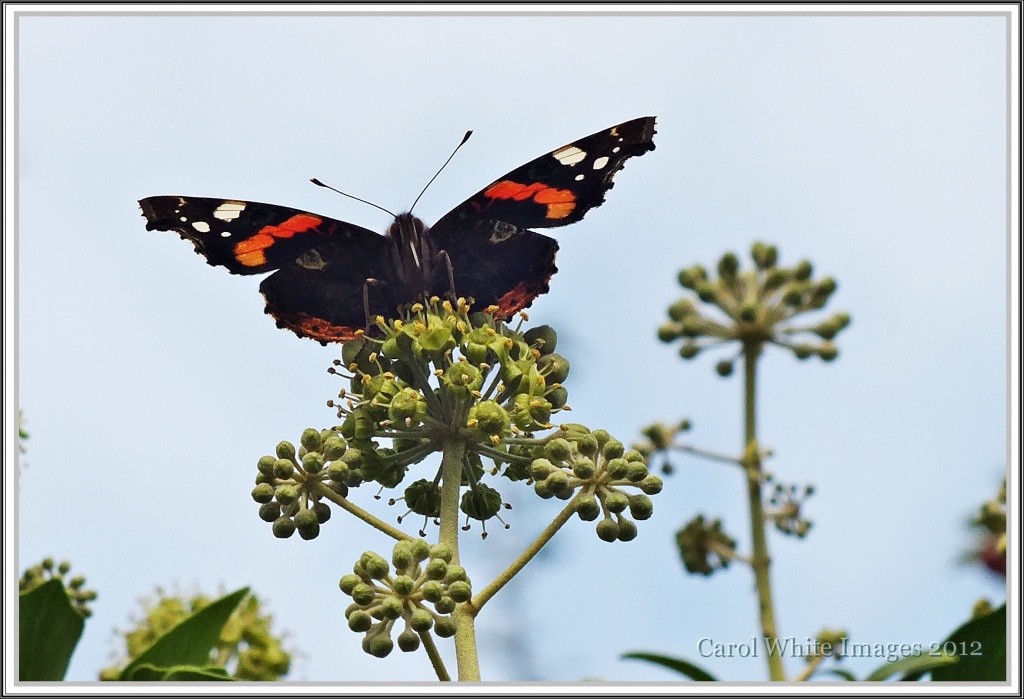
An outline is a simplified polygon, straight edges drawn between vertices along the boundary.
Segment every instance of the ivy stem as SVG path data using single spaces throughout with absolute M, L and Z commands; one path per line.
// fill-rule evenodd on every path
M 445 441 L 441 465 L 442 479 L 440 509 L 439 543 L 447 546 L 453 551 L 452 564 L 459 564 L 459 503 L 466 444 L 458 439 L 450 438 Z M 467 602 L 458 606 L 452 616 L 456 626 L 456 632 L 454 637 L 459 681 L 480 681 L 480 672 L 477 645 L 475 636 L 474 613 L 467 609 Z
M 575 499 L 569 503 L 531 544 L 493 581 L 473 597 L 469 604 L 477 612 L 523 568 L 530 562 L 575 512 L 576 505 Z
M 774 648 L 777 640 L 777 631 L 773 604 L 769 569 L 771 561 L 767 545 L 766 522 L 762 498 L 762 487 L 763 477 L 759 446 L 756 435 L 756 383 L 757 361 L 760 355 L 762 346 L 761 342 L 744 343 L 743 351 L 744 367 L 744 434 L 745 444 L 743 461 L 746 468 L 748 497 L 750 510 L 752 551 L 750 562 L 755 576 L 755 587 L 757 592 L 761 630 L 766 646 Z M 766 653 L 769 674 L 771 681 L 784 681 L 786 676 L 780 653 Z
M 319 481 L 310 480 L 306 482 L 310 491 L 314 491 L 373 527 L 396 540 L 415 541 L 414 537 L 378 518 L 353 503 L 346 498 L 335 492 Z
M 431 634 L 427 631 L 422 631 L 419 635 L 432 666 L 437 676 L 440 681 L 452 681 Z

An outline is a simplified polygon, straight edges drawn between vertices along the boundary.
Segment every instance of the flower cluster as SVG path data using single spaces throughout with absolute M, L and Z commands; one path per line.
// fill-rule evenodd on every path
M 398 647 L 404 652 L 416 651 L 420 646 L 421 640 L 431 629 L 441 638 L 454 636 L 456 627 L 451 615 L 458 604 L 468 601 L 472 595 L 471 585 L 464 568 L 452 562 L 453 554 L 451 549 L 443 545 L 430 546 L 425 540 L 401 541 L 394 546 L 391 563 L 375 552 L 365 552 L 353 567 L 354 572 L 341 578 L 339 588 L 354 601 L 345 611 L 349 628 L 358 633 L 365 633 L 362 650 L 381 659 L 390 654 L 395 644 L 392 635 L 399 619 L 403 620 L 403 629 L 397 636 Z
M 597 535 L 604 541 L 629 541 L 637 536 L 637 525 L 626 514 L 637 520 L 646 520 L 653 514 L 653 504 L 649 496 L 659 493 L 663 486 L 662 480 L 649 472 L 642 453 L 634 449 L 626 450 L 621 442 L 614 439 L 604 430 L 591 431 L 582 425 L 563 425 L 559 432 L 546 440 L 537 457 L 530 463 L 529 472 L 536 493 L 543 498 L 573 499 L 574 511 L 583 521 L 593 521 L 601 517 L 596 527 Z M 630 494 L 624 491 L 627 486 L 641 492 Z
M 499 491 L 481 482 L 486 472 L 513 480 L 531 480 L 539 496 L 569 498 L 579 489 L 579 515 L 589 520 L 605 514 L 598 526 L 602 538 L 628 540 L 636 536 L 636 525 L 622 514 L 627 507 L 635 519 L 646 519 L 652 510 L 649 495 L 661 490 L 661 481 L 648 473 L 638 452 L 627 452 L 603 430 L 592 433 L 580 426 L 567 426 L 542 439 L 534 434 L 553 429 L 552 416 L 569 408 L 564 382 L 570 370 L 568 360 L 554 352 L 558 339 L 553 329 L 544 325 L 523 332 L 484 312 L 470 313 L 471 302 L 461 299 L 454 303 L 436 298 L 412 306 L 401 318 L 389 321 L 377 318 L 376 337 L 361 336 L 342 345 L 342 359 L 329 371 L 348 380 L 337 401 L 330 401 L 342 424 L 329 430 L 306 429 L 297 446 L 285 441 L 258 462 L 259 475 L 251 496 L 260 504 L 260 517 L 273 524 L 275 536 L 315 538 L 331 514 L 327 500 L 348 496 L 349 490 L 369 481 L 390 489 L 405 484 L 402 496 L 390 499 L 391 504 L 403 499 L 409 512 L 428 518 L 439 517 L 442 485 L 440 468 L 406 484 L 409 467 L 457 443 L 463 455 L 460 509 L 467 516 L 485 523 L 506 506 Z M 644 494 L 626 495 L 618 486 L 638 487 Z
M 801 514 L 803 505 L 806 499 L 814 493 L 814 487 L 810 485 L 805 486 L 801 493 L 796 485 L 785 486 L 781 484 L 776 484 L 768 503 L 770 508 L 767 513 L 777 530 L 785 534 L 803 538 L 810 530 L 813 523 Z
M 209 664 L 215 667 L 227 668 L 234 679 L 249 681 L 277 681 L 289 672 L 292 655 L 283 648 L 281 638 L 271 631 L 271 618 L 262 608 L 260 600 L 250 593 L 236 608 L 221 631 L 216 647 L 212 649 Z M 124 632 L 127 657 L 117 665 L 101 670 L 100 680 L 116 680 L 126 665 L 153 645 L 156 641 L 191 615 L 208 606 L 216 600 L 200 593 L 187 598 L 179 595 L 168 595 L 158 588 L 156 601 L 143 601 L 143 615 L 134 628 Z
M 40 563 L 27 569 L 19 579 L 19 592 L 27 592 L 37 587 L 41 584 L 53 578 L 59 579 L 64 585 L 65 591 L 73 607 L 84 617 L 88 618 L 93 613 L 88 603 L 93 601 L 98 597 L 96 591 L 84 589 L 85 581 L 84 576 L 74 576 L 65 582 L 65 577 L 70 572 L 71 564 L 65 560 L 56 565 L 52 558 L 46 558 Z
M 809 261 L 804 260 L 789 268 L 777 266 L 778 252 L 776 246 L 754 243 L 751 254 L 755 267 L 741 272 L 736 254 L 726 253 L 717 265 L 718 278 L 710 278 L 706 269 L 698 264 L 679 272 L 679 285 L 694 292 L 700 302 L 716 306 L 726 317 L 702 314 L 693 298 L 682 298 L 669 308 L 670 321 L 659 328 L 658 336 L 664 343 L 682 339 L 679 353 L 685 359 L 691 359 L 707 348 L 737 340 L 746 348 L 758 349 L 768 342 L 789 350 L 800 360 L 816 355 L 828 362 L 838 357 L 838 349 L 832 341 L 851 321 L 849 314 L 838 313 L 823 321 L 809 325 L 795 325 L 790 322 L 795 316 L 823 308 L 838 286 L 833 278 L 812 279 L 813 267 Z M 733 372 L 734 358 L 717 362 L 716 371 L 726 377 Z M 819 341 L 793 341 L 791 337 L 801 333 L 810 333 L 819 337 Z
M 721 520 L 717 519 L 710 523 L 705 522 L 703 515 L 698 515 L 677 532 L 676 543 L 684 566 L 689 573 L 698 573 L 708 576 L 718 569 L 725 569 L 735 556 L 736 541 L 723 531 Z

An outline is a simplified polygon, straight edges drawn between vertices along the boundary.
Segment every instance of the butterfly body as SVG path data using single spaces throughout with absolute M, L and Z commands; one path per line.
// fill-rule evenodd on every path
M 598 132 L 538 158 L 506 174 L 449 212 L 431 228 L 410 212 L 399 214 L 384 235 L 332 218 L 282 206 L 247 201 L 175 196 L 148 197 L 139 202 L 149 230 L 172 230 L 191 242 L 210 265 L 226 267 L 233 274 L 259 274 L 274 271 L 259 286 L 266 300 L 266 312 L 276 319 L 278 326 L 324 343 L 346 341 L 366 326 L 367 314 L 395 317 L 399 307 L 429 295 L 454 294 L 474 298 L 474 310 L 497 305 L 499 314 L 508 317 L 548 290 L 558 242 L 529 228 L 569 225 L 602 202 L 615 174 L 627 158 L 653 150 L 654 117 L 644 117 Z

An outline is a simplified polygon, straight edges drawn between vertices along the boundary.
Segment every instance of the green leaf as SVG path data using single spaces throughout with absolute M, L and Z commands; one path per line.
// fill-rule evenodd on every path
M 133 680 L 136 669 L 146 664 L 152 669 L 168 669 L 180 666 L 197 666 L 204 669 L 208 664 L 211 652 L 219 640 L 220 632 L 239 603 L 249 592 L 249 588 L 243 588 L 217 600 L 188 617 L 162 636 L 151 646 L 125 667 L 120 676 L 120 680 Z
M 19 681 L 58 681 L 64 678 L 73 652 L 84 629 L 84 617 L 72 607 L 61 579 L 50 579 L 29 591 L 19 595 Z
M 953 665 L 937 668 L 931 673 L 935 681 L 1006 681 L 1006 609 L 1004 604 L 986 616 L 968 621 L 952 633 L 943 644 L 940 650 L 948 650 L 959 655 L 959 662 Z
M 698 666 L 684 659 L 644 652 L 632 652 L 621 655 L 622 659 L 634 659 L 641 660 L 673 670 L 695 681 L 718 681 L 711 674 Z
M 223 668 L 215 667 L 204 667 L 184 665 L 166 668 L 161 668 L 148 664 L 144 664 L 136 667 L 132 677 L 132 681 L 234 681 Z
M 820 674 L 832 674 L 837 676 L 847 681 L 856 681 L 856 677 L 850 672 L 844 669 L 835 668 L 831 668 L 824 671 Z
M 904 673 L 911 674 L 920 673 L 957 662 L 958 657 L 941 654 L 934 656 L 927 655 L 927 651 L 922 651 L 926 654 L 905 657 L 893 662 L 882 665 L 865 678 L 865 681 L 882 681 L 898 673 Z

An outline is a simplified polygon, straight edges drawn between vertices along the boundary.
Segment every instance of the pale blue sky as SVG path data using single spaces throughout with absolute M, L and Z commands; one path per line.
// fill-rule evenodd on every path
M 780 633 L 803 638 L 826 626 L 846 628 L 857 643 L 941 642 L 982 595 L 1001 602 L 1003 584 L 956 560 L 973 542 L 964 522 L 997 488 L 1007 463 L 1007 19 L 1002 16 L 348 16 L 326 13 L 316 16 L 32 16 L 18 19 L 18 396 L 32 435 L 19 477 L 19 568 L 48 555 L 69 559 L 100 595 L 68 677 L 88 681 L 110 658 L 112 634 L 156 585 L 208 591 L 252 585 L 302 652 L 291 679 L 360 681 L 432 678 L 423 654 L 370 659 L 345 625 L 337 580 L 366 547 L 389 551 L 390 543 L 338 512 L 315 542 L 274 540 L 249 497 L 256 459 L 308 427 L 335 424 L 326 402 L 340 386 L 324 372 L 338 349 L 295 338 L 265 317 L 257 281 L 209 267 L 172 233 L 147 232 L 135 201 L 164 194 L 251 199 L 302 208 L 383 231 L 387 215 L 308 184 L 312 176 L 395 211 L 409 205 L 467 128 L 476 133 L 416 208 L 429 223 L 501 174 L 559 145 L 636 116 L 658 115 L 657 150 L 627 164 L 605 204 L 579 223 L 553 233 L 562 245 L 550 293 L 533 304 L 531 320 L 556 325 L 569 359 L 571 418 L 631 441 L 648 421 L 691 418 L 693 442 L 718 451 L 738 451 L 741 432 L 740 381 L 715 376 L 713 355 L 685 364 L 654 336 L 669 304 L 681 295 L 675 272 L 733 249 L 745 260 L 754 239 L 778 244 L 783 265 L 806 257 L 840 283 L 829 309 L 854 316 L 831 365 L 770 350 L 762 363 L 759 435 L 777 454 L 770 467 L 783 481 L 816 484 L 807 510 L 816 527 L 802 543 L 771 535 Z M 751 573 L 739 566 L 709 580 L 684 575 L 673 545 L 675 529 L 700 511 L 725 520 L 745 551 L 749 546 L 742 480 L 727 467 L 682 458 L 633 543 L 608 545 L 576 520 L 479 621 L 485 679 L 674 681 L 674 674 L 616 657 L 636 649 L 696 658 L 701 637 L 736 643 L 758 633 Z M 512 530 L 465 537 L 465 558 L 475 583 L 498 571 L 561 506 L 506 484 Z M 762 680 L 763 663 L 711 659 L 702 664 L 724 679 Z M 881 661 L 847 662 L 861 676 Z M 373 507 L 369 487 L 354 499 Z

